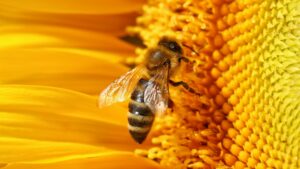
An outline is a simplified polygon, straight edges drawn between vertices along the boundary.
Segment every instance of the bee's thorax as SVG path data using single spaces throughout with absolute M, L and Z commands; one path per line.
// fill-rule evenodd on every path
M 178 54 L 166 49 L 167 48 L 161 47 L 156 47 L 158 48 L 149 49 L 149 50 L 146 56 L 145 62 L 146 66 L 149 71 L 154 71 L 161 67 L 165 64 L 169 64 L 170 66 L 171 71 L 176 68 L 179 64 L 178 60 L 179 56 Z

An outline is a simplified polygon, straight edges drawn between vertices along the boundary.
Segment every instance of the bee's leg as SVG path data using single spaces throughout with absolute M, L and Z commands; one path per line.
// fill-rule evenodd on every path
M 189 87 L 190 86 L 186 83 L 182 81 L 176 82 L 175 82 L 171 80 L 169 80 L 169 83 L 173 86 L 175 87 L 180 86 L 184 87 L 185 89 L 194 94 L 199 95 L 200 95 L 200 94 L 196 92 L 193 88 Z
M 173 108 L 174 104 L 174 103 L 169 97 L 168 102 L 168 108 Z
M 178 60 L 179 60 L 179 62 L 183 61 L 187 63 L 190 62 L 192 62 L 186 57 L 180 56 Z

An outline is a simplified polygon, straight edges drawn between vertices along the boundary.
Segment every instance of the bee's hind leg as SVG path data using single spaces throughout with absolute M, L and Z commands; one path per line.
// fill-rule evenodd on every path
M 176 81 L 169 80 L 169 83 L 173 86 L 175 87 L 180 86 L 184 87 L 186 90 L 194 94 L 199 95 L 201 94 L 199 93 L 197 93 L 193 88 L 189 87 L 190 86 L 186 83 L 182 81 L 174 82 Z

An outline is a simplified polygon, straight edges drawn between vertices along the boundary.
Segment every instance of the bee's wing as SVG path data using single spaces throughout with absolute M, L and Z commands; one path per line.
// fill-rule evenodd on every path
M 166 110 L 168 106 L 169 92 L 168 85 L 169 65 L 166 64 L 161 68 L 158 69 L 154 77 L 151 78 L 145 90 L 144 96 L 144 100 L 146 104 L 150 107 L 153 112 L 159 115 L 162 115 Z
M 99 97 L 99 107 L 105 107 L 117 102 L 122 102 L 129 98 L 135 87 L 139 79 L 145 74 L 146 70 L 144 66 L 138 66 L 125 74 L 110 84 L 107 88 L 102 91 Z

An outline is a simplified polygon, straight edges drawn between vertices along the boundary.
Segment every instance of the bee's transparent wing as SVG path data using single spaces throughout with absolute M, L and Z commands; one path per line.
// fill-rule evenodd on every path
M 99 104 L 98 102 L 99 107 L 105 107 L 117 102 L 122 102 L 129 98 L 135 87 L 140 78 L 144 76 L 146 71 L 145 67 L 143 66 L 138 66 L 125 74 L 110 84 L 107 88 L 102 91 L 99 97 Z
M 152 111 L 158 115 L 162 115 L 166 110 L 168 107 L 169 91 L 168 87 L 168 83 L 169 65 L 167 64 L 162 67 L 158 69 L 156 74 L 155 75 L 155 76 L 150 79 L 144 93 L 144 100 L 146 104 L 150 107 Z

